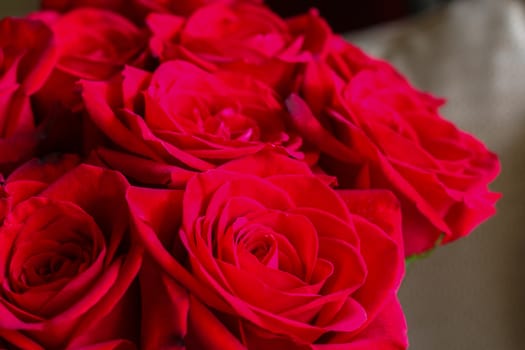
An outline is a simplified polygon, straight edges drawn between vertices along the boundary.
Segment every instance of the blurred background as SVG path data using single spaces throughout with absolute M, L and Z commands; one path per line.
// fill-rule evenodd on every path
M 429 257 L 410 266 L 400 296 L 408 321 L 411 350 L 525 350 L 525 70 L 525 4 L 517 0 L 376 0 L 348 2 L 343 10 L 341 1 L 269 0 L 269 4 L 283 15 L 292 15 L 316 6 L 337 31 L 372 54 L 388 59 L 418 87 L 447 98 L 449 102 L 442 111 L 444 116 L 484 141 L 488 147 L 499 154 L 502 162 L 502 173 L 492 186 L 493 190 L 503 193 L 503 199 L 497 204 L 498 214 L 473 232 L 469 237 L 439 249 Z M 0 0 L 0 17 L 11 15 L 22 15 L 37 8 L 38 0 Z

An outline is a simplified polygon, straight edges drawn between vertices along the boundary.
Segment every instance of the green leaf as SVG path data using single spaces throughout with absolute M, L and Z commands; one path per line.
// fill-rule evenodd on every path
M 433 247 L 429 250 L 425 252 L 417 254 L 414 254 L 410 256 L 405 259 L 405 265 L 407 269 L 413 262 L 429 257 L 436 249 L 436 248 L 440 246 L 444 238 L 445 234 L 441 234 L 436 241 Z

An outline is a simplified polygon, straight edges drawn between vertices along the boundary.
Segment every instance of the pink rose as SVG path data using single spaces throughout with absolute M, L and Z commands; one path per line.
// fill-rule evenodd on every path
M 136 223 L 150 259 L 156 262 L 166 278 L 171 277 L 172 287 L 184 286 L 190 295 L 186 297 L 181 291 L 171 294 L 158 291 L 163 304 L 156 307 L 177 310 L 170 314 L 173 320 L 188 312 L 184 341 L 188 349 L 404 349 L 406 345 L 405 321 L 395 295 L 403 274 L 403 260 L 398 202 L 388 191 L 335 191 L 314 175 L 305 164 L 272 152 L 265 152 L 230 162 L 218 168 L 197 175 L 190 180 L 185 191 L 133 189 L 130 193 L 130 205 L 142 220 Z M 169 326 L 162 326 L 156 339 L 172 339 Z M 157 325 L 162 318 L 169 325 L 172 320 L 163 313 L 149 321 Z M 174 236 L 180 226 L 179 241 Z
M 494 204 L 500 196 L 488 191 L 487 186 L 499 172 L 498 157 L 472 136 L 460 130 L 439 115 L 438 109 L 442 101 L 416 90 L 388 64 L 368 57 L 358 49 L 338 39 L 334 39 L 331 52 L 324 61 L 312 62 L 306 71 L 300 94 L 289 98 L 288 105 L 295 126 L 306 140 L 320 149 L 323 153 L 319 163 L 320 167 L 329 174 L 336 175 L 342 188 L 384 188 L 392 190 L 401 201 L 403 213 L 403 227 L 406 256 L 423 252 L 433 247 L 441 235 L 444 243 L 448 243 L 469 233 L 474 227 L 494 213 Z

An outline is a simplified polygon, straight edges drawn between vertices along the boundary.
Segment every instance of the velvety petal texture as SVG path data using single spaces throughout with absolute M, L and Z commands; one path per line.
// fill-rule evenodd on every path
M 75 9 L 64 14 L 52 11 L 40 11 L 32 13 L 29 17 L 46 23 L 52 29 L 57 49 L 57 60 L 50 75 L 32 99 L 32 104 L 36 111 L 36 120 L 42 130 L 39 148 L 41 153 L 58 152 L 72 152 L 81 153 L 92 137 L 88 132 L 83 116 L 84 107 L 77 83 L 81 79 L 93 81 L 106 80 L 119 73 L 126 64 L 142 67 L 146 61 L 147 54 L 146 49 L 147 41 L 146 32 L 124 17 L 108 10 L 87 7 Z
M 192 172 L 210 169 L 226 161 L 255 153 L 266 147 L 282 148 L 295 157 L 304 158 L 303 154 L 295 151 L 301 146 L 301 139 L 289 132 L 286 123 L 286 109 L 274 91 L 263 83 L 241 73 L 223 72 L 210 73 L 190 63 L 180 60 L 165 62 L 152 73 L 127 66 L 121 76 L 104 83 L 87 81 L 82 84 L 84 101 L 90 120 L 104 137 L 110 141 L 94 149 L 93 162 L 106 165 L 121 171 L 139 183 L 172 187 L 179 187 L 185 184 Z
M 78 158 L 66 156 L 58 159 L 36 160 L 26 164 L 7 178 L 4 187 L 4 196 L 8 204 L 0 230 L 0 337 L 16 348 L 27 349 L 73 348 L 100 349 L 134 348 L 138 341 L 140 306 L 138 285 L 133 283 L 140 269 L 143 249 L 138 245 L 131 227 L 131 215 L 126 200 L 127 183 L 121 175 L 112 171 L 85 165 L 78 166 Z
M 218 3 L 200 8 L 187 18 L 163 13 L 154 13 L 148 16 L 147 23 L 153 34 L 150 43 L 152 53 L 162 61 L 177 59 L 187 60 L 209 71 L 223 70 L 239 72 L 251 76 L 268 84 L 285 96 L 295 87 L 297 72 L 304 62 L 311 60 L 313 56 L 322 54 L 331 34 L 329 26 L 315 11 L 286 21 L 282 19 L 264 6 L 242 1 Z
M 0 171 L 6 175 L 18 165 L 34 156 L 38 139 L 34 116 L 30 103 L 30 96 L 40 89 L 48 77 L 55 62 L 56 54 L 52 32 L 44 23 L 35 20 L 25 19 L 5 18 L 0 21 Z
M 32 18 L 40 18 L 49 24 L 54 32 L 59 49 L 60 57 L 57 68 L 64 73 L 67 73 L 77 78 L 96 80 L 102 80 L 112 75 L 126 64 L 132 62 L 144 46 L 145 42 L 145 33 L 128 20 L 114 13 L 100 9 L 88 8 L 80 8 L 62 15 L 52 12 L 37 12 L 32 14 Z
M 310 63 L 304 74 L 302 85 L 298 95 L 291 95 L 287 102 L 292 118 L 292 122 L 306 140 L 315 145 L 323 152 L 319 165 L 326 173 L 337 176 L 341 188 L 383 188 L 392 190 L 402 202 L 404 242 L 407 256 L 425 251 L 435 246 L 438 240 L 447 243 L 466 235 L 477 225 L 495 213 L 494 204 L 500 196 L 489 191 L 486 186 L 498 175 L 500 167 L 498 157 L 472 136 L 462 131 L 439 115 L 438 109 L 444 101 L 415 89 L 387 63 L 370 58 L 357 48 L 339 39 L 334 39 L 325 60 Z
M 404 270 L 399 203 L 389 191 L 334 191 L 310 171 L 305 164 L 275 152 L 266 152 L 229 162 L 218 168 L 193 176 L 183 194 L 182 207 L 178 199 L 182 191 L 164 191 L 162 203 L 172 207 L 170 211 L 144 208 L 140 199 L 144 196 L 135 190 L 129 204 L 140 211 L 139 231 L 149 256 L 173 281 L 185 286 L 190 295 L 189 303 L 180 292 L 172 293 L 171 305 L 179 310 L 188 308 L 187 334 L 184 340 L 191 349 L 232 348 L 266 349 L 270 348 L 314 349 L 317 345 L 335 349 L 360 344 L 362 337 L 365 344 L 389 344 L 391 349 L 400 349 L 407 344 L 404 319 L 397 306 L 396 295 Z M 179 241 L 166 241 L 166 229 L 176 230 L 180 227 Z M 158 227 L 164 227 L 159 235 L 146 224 L 153 222 Z M 180 217 L 181 224 L 172 224 L 175 217 Z

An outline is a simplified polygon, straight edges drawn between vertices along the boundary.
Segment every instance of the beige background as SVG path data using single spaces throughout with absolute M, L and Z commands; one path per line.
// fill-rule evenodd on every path
M 501 156 L 503 172 L 491 188 L 505 195 L 498 205 L 498 215 L 481 226 L 469 237 L 437 251 L 430 257 L 411 266 L 400 294 L 408 320 L 411 350 L 525 350 L 525 231 L 523 227 L 525 220 L 525 13 L 522 2 L 507 0 L 461 0 L 414 18 L 352 34 L 347 37 L 375 54 L 389 59 L 420 88 L 448 97 L 449 102 L 442 113 L 466 130 L 474 133 Z M 36 6 L 36 0 L 0 0 L 0 15 L 21 14 Z

